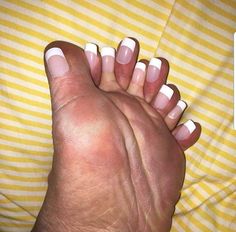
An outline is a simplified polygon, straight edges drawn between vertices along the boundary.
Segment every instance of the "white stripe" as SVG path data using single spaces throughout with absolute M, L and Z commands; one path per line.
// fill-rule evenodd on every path
M 46 190 L 46 188 L 44 192 L 43 190 L 41 191 L 35 191 L 29 192 L 29 190 L 16 190 L 6 189 L 2 189 L 1 192 L 5 195 L 10 195 L 23 196 L 25 197 L 25 201 L 24 199 L 23 202 L 27 201 L 27 196 L 36 197 L 40 197 L 44 198 Z M 30 190 L 30 187 L 29 188 Z
M 42 172 L 28 172 L 20 170 L 19 171 L 15 170 L 8 170 L 7 168 L 3 168 L 0 170 L 2 170 L 4 174 L 9 175 L 22 176 L 20 177 L 31 178 L 29 177 L 35 178 L 33 177 L 38 178 L 43 178 L 47 179 L 48 175 L 50 171 L 50 170 L 45 171 L 45 170 L 40 171 Z
M 40 187 L 44 187 L 46 188 L 47 186 L 46 181 L 47 183 L 47 179 L 45 179 L 45 182 L 39 181 L 41 182 L 37 181 L 34 182 L 34 180 L 29 178 L 30 182 L 29 181 L 19 180 L 13 180 L 7 177 L 3 178 L 0 177 L 0 183 L 4 184 L 13 185 L 25 186 Z
M 17 159 L 21 158 L 19 159 L 23 162 L 22 163 L 27 162 L 29 161 L 24 161 L 29 159 L 34 161 L 31 162 L 44 161 L 46 165 L 47 164 L 51 165 L 53 156 L 53 152 L 52 151 L 48 152 L 48 156 L 32 156 L 32 154 L 23 153 L 19 151 L 20 152 L 15 151 L 5 150 L 2 147 L 1 151 L 1 154 L 0 159 L 4 160 L 4 156 L 6 156 L 8 158 L 14 158 L 16 157 Z

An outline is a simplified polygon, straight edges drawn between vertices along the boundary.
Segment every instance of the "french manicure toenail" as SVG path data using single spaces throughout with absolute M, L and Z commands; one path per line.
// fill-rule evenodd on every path
M 115 49 L 111 47 L 103 47 L 101 50 L 101 55 L 102 57 L 106 56 L 110 56 L 115 57 Z
M 195 124 L 194 123 L 192 120 L 189 120 L 183 124 L 188 128 L 189 133 L 192 134 L 192 133 L 196 128 Z
M 185 122 L 175 135 L 175 138 L 178 140 L 183 140 L 188 138 L 190 134 L 194 133 L 193 132 L 196 128 L 196 126 L 192 120 L 187 120 L 189 121 Z
M 143 85 L 144 80 L 145 78 L 145 74 L 146 66 L 145 64 L 141 62 L 137 62 L 135 66 L 135 67 L 132 78 L 132 82 L 135 83 L 140 84 L 138 85 Z
M 147 71 L 147 81 L 151 83 L 156 81 L 158 79 L 160 72 L 162 61 L 160 59 L 156 58 L 152 58 L 150 61 Z
M 141 62 L 137 62 L 135 66 L 135 69 L 141 69 L 144 73 L 146 69 L 146 65 L 145 64 Z
M 170 100 L 173 95 L 174 91 L 168 86 L 166 85 L 162 85 L 162 86 L 154 102 L 154 107 L 158 109 L 164 109 L 168 104 Z
M 84 51 L 91 69 L 93 69 L 96 65 L 98 60 L 97 57 L 97 48 L 96 44 L 91 43 L 87 43 L 85 46 Z
M 182 113 L 186 107 L 187 106 L 185 102 L 181 100 L 179 100 L 176 106 L 172 109 L 168 115 L 169 118 L 171 119 L 175 119 L 179 118 L 179 117 Z
M 85 52 L 90 52 L 96 55 L 97 55 L 97 46 L 95 44 L 91 43 L 87 43 L 85 46 L 85 50 L 84 48 Z
M 69 66 L 62 50 L 59 48 L 58 48 L 55 47 L 50 49 L 46 52 L 45 57 L 47 64 L 49 72 L 52 78 L 63 76 L 69 71 Z
M 135 47 L 136 44 L 135 41 L 129 38 L 125 38 L 121 43 L 120 47 L 118 51 L 117 58 L 116 56 L 116 61 L 121 64 L 128 64 L 131 60 Z
M 114 71 L 114 65 L 115 53 L 115 49 L 111 47 L 103 47 L 101 50 L 102 62 L 102 66 L 103 72 L 105 72 L 110 73 Z

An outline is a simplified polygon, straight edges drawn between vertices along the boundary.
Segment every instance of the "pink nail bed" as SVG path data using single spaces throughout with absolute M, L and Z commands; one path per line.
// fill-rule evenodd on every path
M 147 81 L 151 83 L 155 82 L 158 79 L 160 72 L 162 61 L 160 59 L 156 58 L 152 58 L 150 61 L 147 71 Z
M 45 57 L 47 64 L 49 72 L 52 78 L 59 77 L 65 75 L 69 70 L 69 66 L 65 57 L 62 50 L 59 48 L 58 48 L 55 47 L 50 49 L 46 52 Z
M 179 118 L 179 117 L 182 113 L 186 107 L 187 106 L 185 102 L 181 100 L 179 100 L 176 106 L 172 109 L 168 115 L 169 118 L 171 119 L 175 119 Z
M 187 120 L 189 121 L 185 122 L 175 135 L 176 139 L 179 140 L 183 140 L 188 138 L 193 132 L 196 128 L 196 126 L 192 120 Z
M 104 47 L 101 49 L 102 63 L 102 68 L 104 72 L 108 72 L 110 73 L 114 71 L 114 67 L 115 53 L 115 49 L 111 47 Z
M 162 109 L 161 110 L 165 108 L 168 104 L 174 92 L 170 87 L 166 85 L 162 85 L 162 86 L 154 102 L 154 107 L 158 109 Z
M 141 62 L 137 62 L 134 70 L 132 78 L 132 82 L 135 83 L 142 85 L 144 81 L 145 77 L 146 64 L 145 66 L 145 64 Z
M 135 47 L 136 44 L 135 41 L 129 38 L 125 38 L 121 43 L 120 47 L 117 54 L 116 61 L 121 64 L 128 64 L 131 60 Z

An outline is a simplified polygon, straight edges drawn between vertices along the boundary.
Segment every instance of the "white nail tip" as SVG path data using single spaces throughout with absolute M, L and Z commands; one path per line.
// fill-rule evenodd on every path
M 115 57 L 115 49 L 111 47 L 103 47 L 101 50 L 101 54 L 102 58 L 104 56 L 110 56 Z
M 166 85 L 162 85 L 161 90 L 160 88 L 160 92 L 167 96 L 169 100 L 170 99 L 171 99 L 172 96 L 174 92 L 171 88 Z
M 85 46 L 85 49 L 83 50 L 94 53 L 96 56 L 97 54 L 97 46 L 95 44 L 91 43 L 87 43 Z
M 56 55 L 61 56 L 65 58 L 65 57 L 61 49 L 56 47 L 52 48 L 51 48 L 46 52 L 45 57 L 46 61 L 48 61 L 50 57 L 55 56 Z
M 196 127 L 193 121 L 192 120 L 189 120 L 183 124 L 188 128 L 188 129 L 190 133 L 191 134 L 196 128 Z
M 151 65 L 157 67 L 159 70 L 161 67 L 162 61 L 160 59 L 156 58 L 152 58 L 150 61 L 149 65 Z
M 146 65 L 145 64 L 141 62 L 137 62 L 135 66 L 135 69 L 141 69 L 144 73 L 146 69 Z
M 130 48 L 132 51 L 133 53 L 136 44 L 135 41 L 129 38 L 125 38 L 125 40 L 124 38 L 121 44 L 121 46 L 125 46 Z
M 183 112 L 184 110 L 187 106 L 185 102 L 181 100 L 179 100 L 177 104 L 177 106 L 179 106 L 180 107 Z

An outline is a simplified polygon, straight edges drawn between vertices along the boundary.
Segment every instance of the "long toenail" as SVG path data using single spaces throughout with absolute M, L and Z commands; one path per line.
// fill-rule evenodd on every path
M 173 119 L 178 119 L 179 117 L 182 113 L 186 107 L 187 106 L 185 102 L 181 100 L 179 100 L 177 104 L 170 112 L 167 116 L 168 117 L 170 117 L 168 118 L 175 120 Z
M 152 58 L 150 61 L 147 71 L 147 82 L 151 82 L 150 83 L 154 82 L 158 79 L 160 72 L 162 61 L 160 59 L 156 58 Z
M 175 135 L 175 138 L 178 140 L 183 140 L 188 138 L 190 134 L 194 133 L 193 132 L 196 128 L 196 126 L 192 120 L 187 120 L 189 121 L 185 122 Z
M 135 67 L 132 78 L 132 82 L 136 84 L 142 85 L 143 83 L 145 78 L 145 74 L 146 66 L 145 64 L 141 62 L 137 62 L 135 66 Z
M 108 72 L 110 73 L 114 71 L 114 65 L 115 53 L 115 49 L 111 47 L 103 47 L 101 50 L 102 62 L 102 66 L 103 72 Z
M 84 51 L 85 49 L 85 54 L 86 56 L 91 69 L 95 67 L 97 63 L 97 46 L 95 44 L 91 43 L 87 43 L 85 46 Z
M 135 47 L 136 44 L 135 41 L 129 38 L 125 38 L 122 42 L 117 54 L 116 61 L 121 64 L 128 64 L 131 60 Z
M 69 71 L 69 66 L 62 50 L 59 48 L 58 48 L 55 47 L 50 49 L 46 52 L 45 57 L 47 64 L 49 72 L 52 78 L 63 76 Z
M 165 108 L 168 104 L 174 92 L 170 87 L 166 85 L 162 85 L 162 86 L 154 102 L 154 106 L 156 109 L 160 109 L 161 110 Z

